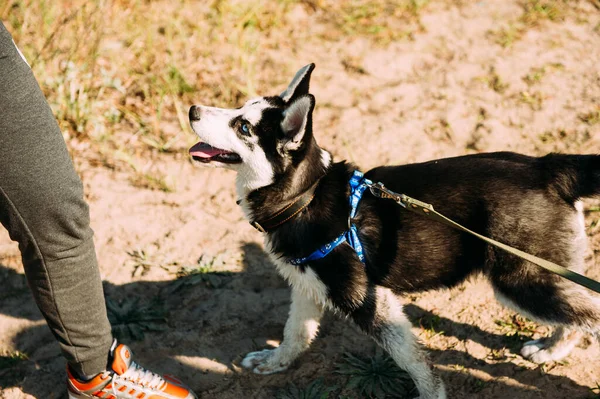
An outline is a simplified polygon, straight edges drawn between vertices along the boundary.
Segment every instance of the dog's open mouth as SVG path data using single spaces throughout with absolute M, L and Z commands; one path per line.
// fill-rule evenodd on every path
M 200 162 L 207 163 L 214 161 L 231 164 L 240 163 L 242 162 L 241 157 L 236 153 L 220 149 L 213 147 L 206 143 L 202 142 L 199 142 L 190 148 L 189 152 L 193 159 Z

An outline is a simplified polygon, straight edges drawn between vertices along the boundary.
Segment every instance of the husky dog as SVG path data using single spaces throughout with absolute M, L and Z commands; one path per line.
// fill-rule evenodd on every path
M 520 352 L 523 356 L 537 363 L 564 358 L 577 343 L 582 333 L 600 334 L 600 301 L 583 288 L 452 228 L 406 211 L 392 201 L 376 198 L 366 190 L 352 220 L 348 218 L 351 211 L 349 180 L 357 167 L 344 161 L 333 163 L 330 153 L 318 146 L 313 134 L 312 115 L 316 100 L 309 92 L 309 82 L 314 63 L 299 70 L 286 90 L 281 95 L 251 99 L 240 108 L 225 109 L 196 105 L 189 110 L 190 125 L 201 141 L 189 150 L 194 159 L 211 166 L 228 168 L 237 171 L 236 187 L 240 205 L 249 221 L 265 234 L 265 244 L 271 259 L 292 289 L 292 302 L 281 345 L 277 349 L 248 353 L 241 364 L 259 375 L 284 371 L 308 347 L 317 334 L 320 318 L 326 308 L 344 315 L 376 341 L 414 380 L 421 398 L 446 398 L 444 385 L 419 348 L 402 308 L 405 294 L 455 286 L 476 273 L 487 277 L 501 302 L 530 318 L 557 327 L 551 337 L 526 343 Z M 539 158 L 504 152 L 456 157 L 400 166 L 381 166 L 366 172 L 365 177 L 374 182 L 382 182 L 390 189 L 433 204 L 442 213 L 466 227 L 520 249 L 578 271 L 583 271 L 586 237 L 580 198 L 600 194 L 600 156 L 552 154 Z M 350 223 L 354 225 L 363 250 L 364 262 L 348 241 L 338 245 L 325 256 L 305 262 L 293 261 L 311 254 L 348 230 Z

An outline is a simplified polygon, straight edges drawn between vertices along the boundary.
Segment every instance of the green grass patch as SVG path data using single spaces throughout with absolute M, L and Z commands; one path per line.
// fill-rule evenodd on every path
M 538 332 L 539 326 L 534 322 L 530 320 L 519 315 L 514 314 L 510 318 L 502 319 L 496 319 L 495 324 L 512 333 L 513 332 L 519 333 L 531 337 L 534 333 Z
M 520 19 L 521 22 L 528 26 L 539 26 L 542 21 L 561 21 L 565 19 L 568 5 L 566 0 L 527 0 L 523 5 L 524 11 Z
M 230 276 L 234 273 L 228 271 L 216 270 L 216 268 L 224 265 L 225 261 L 222 255 L 211 257 L 202 255 L 198 260 L 196 265 L 190 266 L 182 266 L 176 271 L 177 280 L 172 283 L 171 290 L 176 291 L 186 287 L 195 286 L 199 284 L 204 284 L 210 288 L 220 288 L 225 282 L 224 277 Z
M 515 314 L 505 319 L 497 319 L 494 321 L 496 325 L 500 327 L 507 339 L 507 346 L 513 351 L 517 351 L 524 342 L 531 340 L 534 334 L 540 332 L 539 325 L 532 321 L 519 315 Z M 500 356 L 506 356 L 506 353 L 498 353 L 489 354 L 493 357 Z
M 126 253 L 131 258 L 125 263 L 132 267 L 133 269 L 131 276 L 133 277 L 146 275 L 151 269 L 159 267 L 168 271 L 173 266 L 177 266 L 177 262 L 158 256 L 154 253 L 151 253 L 143 249 L 135 249 Z
M 593 398 L 597 398 L 600 397 L 600 382 L 596 382 L 594 387 L 591 387 L 590 389 L 593 395 L 594 395 Z
M 543 78 L 552 70 L 563 70 L 565 66 L 561 63 L 551 63 L 538 67 L 531 68 L 531 70 L 522 78 L 525 83 L 530 86 L 540 83 Z
M 323 378 L 319 378 L 303 388 L 299 388 L 292 383 L 280 390 L 275 395 L 275 399 L 325 399 L 334 398 L 333 393 L 339 388 L 336 386 L 326 386 L 323 381 Z
M 494 67 L 491 67 L 487 75 L 476 78 L 476 80 L 483 82 L 484 84 L 497 93 L 502 94 L 509 88 L 509 84 L 503 81 L 496 71 Z
M 596 106 L 596 108 L 586 113 L 583 113 L 579 115 L 579 119 L 589 125 L 594 125 L 600 123 L 600 106 Z
M 437 315 L 433 314 L 429 314 L 424 316 L 419 319 L 419 324 L 421 328 L 425 331 L 429 338 L 438 335 L 444 335 L 444 331 L 440 327 L 441 318 Z
M 16 352 L 11 352 L 0 356 L 0 371 L 8 369 L 13 367 L 17 364 L 24 360 L 28 359 L 27 355 L 19 351 L 14 351 Z
M 526 30 L 523 26 L 517 23 L 510 23 L 505 27 L 503 27 L 497 30 L 488 32 L 488 36 L 496 43 L 505 48 L 512 46 L 515 42 L 521 39 L 524 34 Z
M 567 0 L 527 0 L 521 3 L 523 11 L 519 18 L 510 22 L 505 26 L 497 30 L 492 30 L 488 31 L 489 37 L 495 42 L 505 48 L 512 46 L 516 41 L 520 40 L 529 29 L 541 26 L 544 21 L 558 22 L 562 21 L 566 18 L 568 11 Z
M 108 317 L 112 327 L 113 336 L 122 341 L 142 340 L 147 332 L 165 331 L 167 328 L 166 312 L 158 299 L 147 304 L 141 303 L 140 298 L 128 298 L 118 303 L 107 297 L 106 302 Z
M 528 105 L 532 110 L 537 111 L 541 110 L 543 104 L 544 98 L 543 94 L 539 91 L 521 91 L 519 94 L 519 102 Z
M 140 173 L 138 172 L 131 176 L 129 180 L 131 184 L 135 187 L 152 190 L 160 191 L 168 193 L 175 191 L 173 185 L 168 182 L 168 177 L 159 173 Z
M 24 378 L 22 367 L 18 366 L 28 359 L 27 355 L 18 351 L 10 352 L 0 355 L 0 398 L 1 396 L 1 389 L 18 385 Z
M 402 398 L 407 398 L 416 393 L 416 389 L 412 380 L 408 374 L 399 368 L 393 360 L 387 355 L 383 354 L 379 354 L 372 358 L 365 359 L 349 353 L 344 353 L 342 362 L 337 364 L 335 373 L 349 377 L 345 388 L 353 391 L 358 395 L 355 397 L 383 399 L 387 397 Z
M 429 4 L 431 0 L 366 0 L 360 1 L 354 0 L 341 2 L 332 0 L 316 1 L 316 7 L 320 9 L 323 15 L 323 19 L 333 25 L 334 29 L 327 32 L 325 39 L 337 39 L 341 35 L 359 36 L 370 37 L 378 43 L 383 45 L 412 36 L 413 32 L 423 29 L 420 23 L 420 15 L 423 9 Z

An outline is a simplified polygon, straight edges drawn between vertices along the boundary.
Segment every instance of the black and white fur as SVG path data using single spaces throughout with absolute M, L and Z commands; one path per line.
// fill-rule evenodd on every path
M 347 229 L 349 179 L 356 166 L 345 162 L 332 163 L 330 154 L 318 146 L 313 135 L 312 117 L 315 101 L 309 90 L 309 80 L 314 64 L 301 69 L 282 95 L 252 99 L 239 109 L 220 109 L 194 105 L 190 110 L 191 126 L 200 139 L 230 156 L 226 163 L 217 158 L 199 159 L 209 164 L 228 167 L 237 171 L 237 190 L 245 215 L 251 220 L 265 219 L 293 201 L 320 179 L 312 203 L 297 217 L 265 236 L 266 248 L 278 270 L 292 287 L 292 302 L 282 344 L 276 349 L 249 353 L 241 364 L 259 374 L 282 372 L 308 347 L 317 333 L 323 310 L 329 309 L 348 317 L 388 352 L 402 369 L 407 370 L 414 380 L 422 398 L 445 398 L 444 385 L 427 361 L 410 330 L 411 324 L 403 312 L 403 297 L 408 293 L 455 286 L 474 274 L 482 274 L 489 279 L 497 297 L 502 303 L 533 319 L 557 327 L 551 338 L 527 342 L 520 353 L 524 356 L 539 363 L 564 358 L 577 343 L 582 332 L 600 335 L 600 300 L 576 285 L 452 228 L 405 211 L 392 201 L 379 199 L 366 192 L 360 204 L 355 222 L 366 254 L 366 264 L 361 263 L 353 250 L 345 243 L 324 258 L 301 267 L 288 263 L 290 258 L 306 256 Z M 504 152 L 441 159 L 417 164 L 378 167 L 367 172 L 365 176 L 375 182 L 382 182 L 391 190 L 434 204 L 437 210 L 471 229 L 533 254 L 581 272 L 584 268 L 583 257 L 587 242 L 580 198 L 600 194 L 600 156 L 552 154 L 539 158 Z

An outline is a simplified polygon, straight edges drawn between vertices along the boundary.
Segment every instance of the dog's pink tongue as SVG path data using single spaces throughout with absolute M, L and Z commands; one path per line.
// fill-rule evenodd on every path
M 195 156 L 203 158 L 209 158 L 224 152 L 207 144 L 202 142 L 198 142 L 190 148 L 189 153 L 191 156 Z

